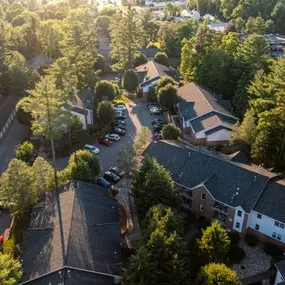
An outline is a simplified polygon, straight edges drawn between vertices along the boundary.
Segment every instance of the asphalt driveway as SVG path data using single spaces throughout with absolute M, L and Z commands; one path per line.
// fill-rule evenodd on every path
M 102 172 L 106 171 L 110 167 L 116 165 L 117 158 L 117 154 L 121 146 L 126 145 L 132 142 L 135 136 L 138 131 L 142 126 L 146 126 L 152 129 L 151 123 L 151 119 L 163 117 L 161 116 L 152 116 L 150 115 L 145 102 L 135 101 L 126 104 L 128 112 L 126 120 L 125 119 L 126 125 L 126 135 L 121 137 L 121 140 L 118 142 L 113 142 L 112 146 L 108 147 L 101 145 L 95 140 L 93 144 L 97 146 L 100 150 L 98 157 L 100 160 L 102 168 Z M 57 169 L 62 169 L 66 166 L 68 158 L 61 158 L 57 159 Z

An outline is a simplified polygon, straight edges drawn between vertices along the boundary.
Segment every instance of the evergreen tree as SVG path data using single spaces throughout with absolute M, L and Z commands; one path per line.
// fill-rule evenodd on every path
M 13 259 L 10 255 L 0 253 L 0 283 L 3 285 L 17 285 L 22 276 L 21 263 L 18 261 Z

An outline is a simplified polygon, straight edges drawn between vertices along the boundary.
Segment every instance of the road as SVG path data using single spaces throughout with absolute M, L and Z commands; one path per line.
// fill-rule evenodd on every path
M 0 177 L 2 174 L 6 169 L 11 159 L 15 157 L 15 152 L 16 148 L 22 141 L 24 137 L 27 137 L 28 133 L 28 129 L 27 127 L 20 124 L 15 120 L 3 139 L 0 143 Z
M 93 144 L 97 146 L 100 150 L 98 157 L 100 160 L 102 168 L 102 173 L 112 166 L 116 165 L 117 154 L 121 146 L 125 145 L 132 142 L 137 132 L 142 126 L 146 126 L 151 129 L 151 119 L 162 117 L 160 116 L 152 116 L 150 115 L 145 102 L 133 101 L 125 105 L 127 106 L 128 113 L 127 117 L 125 121 L 126 123 L 126 135 L 121 137 L 121 140 L 118 142 L 114 142 L 111 147 L 108 147 L 98 144 L 95 140 Z M 62 170 L 67 164 L 68 158 L 58 158 L 57 161 L 57 167 Z

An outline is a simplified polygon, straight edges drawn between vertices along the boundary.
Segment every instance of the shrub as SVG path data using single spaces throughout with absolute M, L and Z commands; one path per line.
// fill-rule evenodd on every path
M 258 237 L 252 234 L 248 234 L 245 236 L 245 240 L 249 246 L 255 247 L 258 243 L 259 242 Z
M 174 125 L 170 123 L 166 125 L 162 128 L 162 138 L 165 139 L 172 139 L 176 140 L 180 135 L 181 133 L 179 128 L 178 128 Z
M 157 96 L 155 88 L 150 88 L 147 95 L 147 101 L 152 102 L 157 102 Z
M 154 61 L 158 63 L 163 65 L 168 66 L 168 57 L 166 53 L 162 52 L 159 52 L 155 54 Z
M 231 242 L 231 246 L 233 246 L 233 247 L 237 245 L 240 239 L 240 237 L 238 233 L 236 232 L 231 232 L 229 233 L 228 234 Z
M 3 247 L 3 252 L 4 254 L 8 254 L 14 256 L 15 252 L 15 248 L 16 244 L 15 237 L 12 235 L 10 239 L 8 239 L 4 240 Z
M 21 160 L 27 163 L 32 159 L 33 155 L 33 151 L 34 149 L 33 144 L 27 141 L 18 146 L 18 148 L 16 150 L 16 158 Z
M 237 246 L 233 246 L 229 248 L 228 256 L 233 263 L 239 263 L 243 260 L 245 256 L 245 252 L 244 251 L 241 247 Z
M 263 248 L 264 252 L 273 257 L 278 257 L 282 255 L 283 254 L 282 249 L 278 246 L 274 244 L 267 242 L 265 242 Z

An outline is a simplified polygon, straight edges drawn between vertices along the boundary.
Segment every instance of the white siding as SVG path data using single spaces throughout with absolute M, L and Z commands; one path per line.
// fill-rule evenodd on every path
M 230 132 L 226 130 L 221 130 L 219 131 L 218 131 L 209 135 L 207 138 L 207 141 L 211 142 L 220 141 L 228 141 L 230 138 Z
M 277 271 L 277 273 L 274 285 L 276 285 L 281 282 L 284 281 L 279 271 Z
M 235 231 L 242 232 L 244 220 L 245 213 L 243 209 L 241 207 L 237 207 L 235 210 L 233 226 L 233 228 Z M 241 211 L 242 213 L 241 217 L 239 216 L 238 215 L 238 211 Z M 239 223 L 239 228 L 235 226 Z
M 272 238 L 272 235 L 274 231 L 277 235 L 280 234 L 281 236 L 281 242 L 285 243 L 285 229 L 281 229 L 280 227 L 275 226 L 275 220 L 265 215 L 261 214 L 262 216 L 262 218 L 261 219 L 257 218 L 257 216 L 258 212 L 252 210 L 249 215 L 248 222 L 248 227 L 249 227 L 255 230 L 255 227 L 257 223 L 259 225 L 259 229 L 258 231 Z

